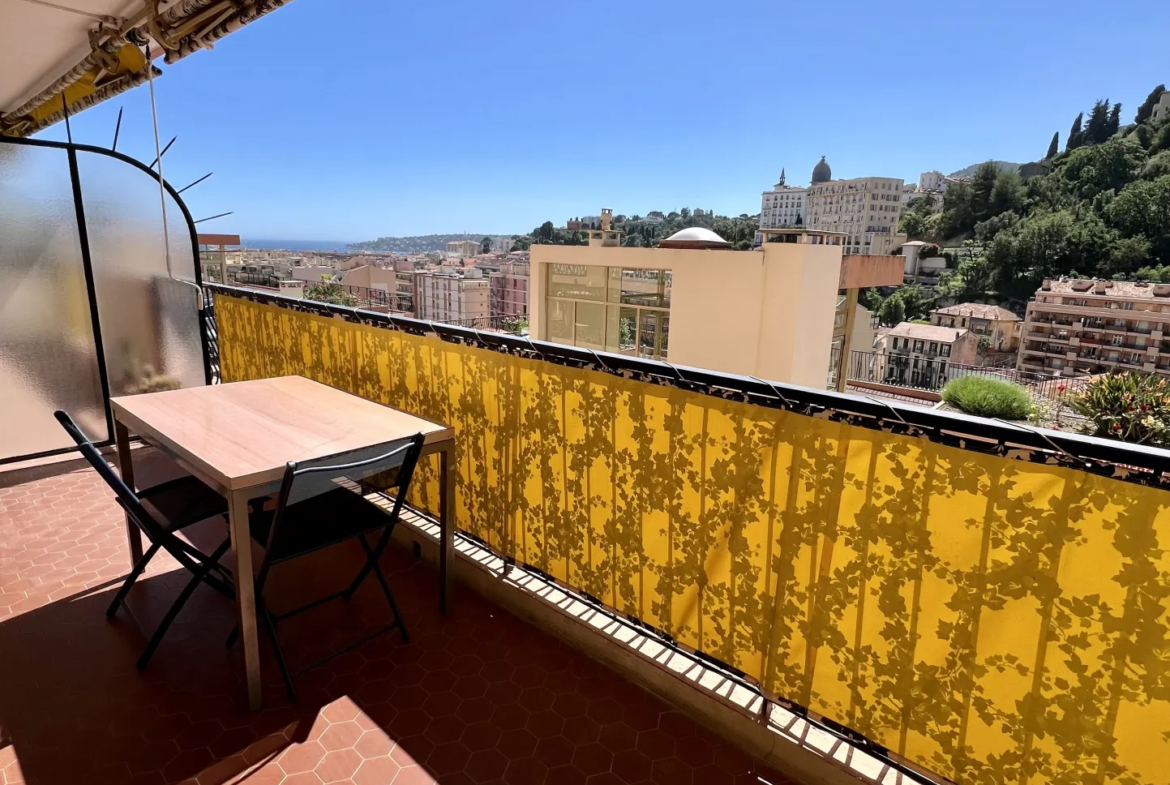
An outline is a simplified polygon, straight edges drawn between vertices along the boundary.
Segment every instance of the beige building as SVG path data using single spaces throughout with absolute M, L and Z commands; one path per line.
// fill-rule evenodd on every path
M 384 293 L 385 305 L 388 311 L 396 313 L 413 313 L 414 270 L 397 270 L 367 265 L 347 270 L 340 281 L 343 285 L 357 287 Z
M 930 321 L 932 325 L 968 329 L 978 337 L 987 337 L 991 343 L 990 350 L 996 352 L 1009 352 L 1017 349 L 1020 318 L 1012 312 L 999 306 L 980 303 L 964 303 L 930 311 Z
M 446 252 L 448 256 L 459 257 L 473 257 L 481 253 L 482 248 L 479 242 L 472 240 L 465 240 L 463 241 L 451 241 L 446 244 Z
M 901 386 L 938 389 L 951 377 L 951 364 L 974 365 L 977 357 L 977 337 L 968 329 L 902 322 L 889 330 L 878 343 L 878 354 L 881 360 L 872 366 L 877 370 L 877 378 L 865 380 Z
M 840 236 L 797 229 L 753 251 L 726 251 L 727 243 L 707 229 L 685 229 L 655 248 L 621 247 L 605 215 L 589 246 L 532 245 L 529 316 L 533 338 L 605 351 L 669 360 L 673 363 L 822 388 L 829 377 L 830 353 L 842 263 Z
M 429 271 L 416 272 L 414 279 L 416 316 L 421 319 L 443 323 L 477 328 L 490 326 L 490 281 L 479 271 L 473 268 L 460 273 Z
M 846 180 L 833 180 L 830 167 L 824 157 L 813 170 L 812 182 L 808 190 L 806 227 L 816 231 L 840 232 L 846 236 L 844 253 L 867 255 L 889 255 L 905 239 L 896 233 L 902 209 L 903 180 L 898 178 L 869 177 Z
M 1170 284 L 1081 280 L 1046 280 L 1028 305 L 1022 330 L 1021 345 L 1017 366 L 1020 370 L 1074 376 L 1112 371 L 1138 371 L 1170 375 L 1170 339 L 1163 336 L 1170 336 Z
M 1159 122 L 1164 119 L 1170 116 L 1170 91 L 1164 91 L 1160 96 L 1153 108 L 1152 114 L 1152 118 L 1155 122 Z

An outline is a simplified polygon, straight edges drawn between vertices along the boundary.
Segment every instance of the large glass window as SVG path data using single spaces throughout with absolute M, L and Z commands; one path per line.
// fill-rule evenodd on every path
M 548 316 L 547 340 L 583 347 L 650 358 L 666 358 L 668 349 L 669 313 L 672 279 L 671 271 L 562 265 L 549 265 L 547 310 Z
M 606 268 L 594 266 L 553 264 L 549 266 L 548 285 L 548 296 L 552 297 L 582 300 L 604 301 L 606 297 Z
M 548 306 L 548 340 L 558 343 L 573 344 L 574 332 L 574 305 L 573 301 L 555 300 L 549 297 Z
M 606 306 L 600 303 L 578 302 L 575 306 L 575 330 L 574 345 L 595 350 L 605 350 L 605 320 Z

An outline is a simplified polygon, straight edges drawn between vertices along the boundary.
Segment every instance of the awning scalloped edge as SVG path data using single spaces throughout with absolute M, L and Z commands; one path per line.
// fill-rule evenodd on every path
M 260 17 L 284 5 L 289 0 L 178 0 L 164 9 L 160 0 L 144 0 L 143 8 L 114 27 L 99 22 L 90 32 L 91 51 L 46 88 L 12 112 L 0 115 L 0 134 L 11 136 L 28 136 L 64 119 L 64 103 L 72 114 L 106 100 L 146 81 L 147 60 L 142 47 L 164 51 L 164 62 L 171 64 L 196 51 L 212 48 L 215 42 Z M 161 76 L 162 71 L 155 67 L 154 76 Z

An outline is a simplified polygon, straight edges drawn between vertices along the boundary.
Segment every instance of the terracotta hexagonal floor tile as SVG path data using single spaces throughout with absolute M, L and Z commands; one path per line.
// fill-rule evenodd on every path
M 352 748 L 364 733 L 361 728 L 355 721 L 346 721 L 331 725 L 322 735 L 318 741 L 325 750 L 330 751 Z
M 613 762 L 613 753 L 602 745 L 595 743 L 578 747 L 574 753 L 573 765 L 588 775 L 599 774 L 610 770 Z
M 393 780 L 394 785 L 434 785 L 439 782 L 434 778 L 422 767 L 411 767 L 402 770 L 397 777 Z
M 599 738 L 600 728 L 597 722 L 586 716 L 567 718 L 561 734 L 575 745 L 582 745 L 595 742 Z
M 437 745 L 427 758 L 426 766 L 437 776 L 441 776 L 463 771 L 471 757 L 472 753 L 458 741 L 452 741 Z
M 639 734 L 636 746 L 638 750 L 653 760 L 660 759 L 674 754 L 675 744 L 675 739 L 667 733 L 659 729 L 654 729 Z
M 360 709 L 356 703 L 347 696 L 336 700 L 323 708 L 319 714 L 324 717 L 331 723 L 338 723 L 346 721 L 355 720 L 360 713 Z
M 357 769 L 352 778 L 355 785 L 385 785 L 393 782 L 402 769 L 394 759 L 387 757 L 363 761 Z
M 308 772 L 287 776 L 280 785 L 321 785 L 321 779 L 313 772 Z
M 562 716 L 551 710 L 547 710 L 531 714 L 525 726 L 527 730 L 539 739 L 560 735 L 563 729 L 565 720 Z
M 628 782 L 640 782 L 647 779 L 652 775 L 653 763 L 648 757 L 635 749 L 615 754 L 611 770 Z M 706 785 L 706 781 L 696 779 L 696 783 L 701 782 Z
M 394 748 L 394 743 L 386 733 L 380 729 L 365 730 L 359 741 L 354 744 L 354 749 L 365 759 L 388 756 Z
M 566 765 L 549 769 L 545 781 L 549 785 L 585 785 L 587 781 L 587 776 L 582 772 L 571 765 Z
M 485 782 L 498 778 L 503 774 L 507 767 L 508 761 L 501 753 L 495 750 L 483 750 L 472 754 L 464 769 L 466 773 L 478 781 Z
M 320 763 L 326 752 L 320 743 L 313 741 L 297 744 L 289 747 L 277 762 L 286 774 L 293 774 L 312 771 Z
M 362 757 L 355 749 L 344 749 L 328 752 L 316 768 L 315 772 L 324 783 L 349 782 L 357 769 L 364 762 Z
M 574 745 L 562 736 L 555 736 L 538 741 L 534 756 L 536 758 L 551 768 L 569 764 L 576 749 Z M 649 767 L 647 767 L 647 775 L 649 772 Z

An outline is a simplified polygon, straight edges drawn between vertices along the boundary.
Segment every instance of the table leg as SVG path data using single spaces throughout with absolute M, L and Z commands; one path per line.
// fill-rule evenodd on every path
M 439 562 L 440 584 L 440 611 L 444 614 L 448 611 L 451 586 L 450 565 L 454 558 L 454 545 L 455 513 L 454 509 L 455 489 L 454 446 L 451 442 L 440 451 L 440 539 Z
M 115 419 L 114 424 L 116 447 L 120 474 L 123 481 L 130 489 L 136 491 L 132 454 L 131 453 L 128 429 L 125 425 Z M 131 567 L 135 566 L 143 555 L 141 532 L 127 514 L 126 519 L 126 526 Z
M 244 653 L 249 709 L 255 711 L 261 709 L 261 681 L 260 660 L 252 559 L 252 550 L 249 523 L 248 495 L 246 491 L 236 491 L 229 494 L 229 525 L 233 549 L 236 559 L 236 567 L 234 574 L 239 616 L 240 637 Z

